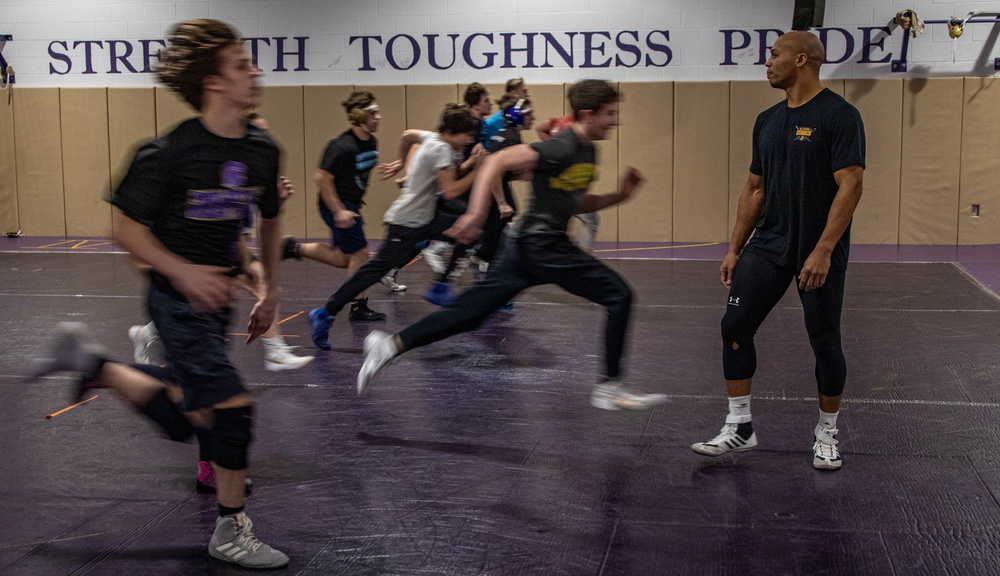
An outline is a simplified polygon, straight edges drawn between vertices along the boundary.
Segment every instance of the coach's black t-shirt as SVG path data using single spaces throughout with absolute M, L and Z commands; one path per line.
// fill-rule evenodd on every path
M 573 129 L 567 129 L 548 141 L 529 144 L 539 154 L 532 181 L 533 191 L 529 208 L 515 226 L 512 237 L 523 237 L 539 234 L 566 233 L 568 221 L 576 212 L 581 198 L 586 192 L 596 173 L 596 151 L 593 143 L 583 143 Z
M 245 137 L 232 139 L 210 133 L 196 117 L 183 123 L 168 135 L 145 144 L 138 150 L 125 177 L 114 193 L 112 201 L 125 215 L 149 227 L 155 237 L 170 251 L 196 264 L 235 267 L 239 265 L 236 245 L 249 214 L 258 207 L 263 218 L 275 218 L 279 212 L 277 184 L 280 152 L 273 140 L 263 131 L 249 125 Z
M 348 130 L 328 144 L 320 162 L 320 168 L 333 175 L 336 192 L 341 201 L 359 206 L 366 191 L 371 171 L 378 163 L 377 139 L 372 135 L 367 141 L 357 137 L 352 130 Z M 322 204 L 322 198 L 318 201 Z
M 798 108 L 790 108 L 784 100 L 757 116 L 753 134 L 753 158 L 749 172 L 763 177 L 765 208 L 745 249 L 760 255 L 779 265 L 799 272 L 822 235 L 838 188 L 834 172 L 853 165 L 865 166 L 865 139 L 863 123 L 859 112 L 843 98 L 827 88 Z M 841 271 L 846 269 L 849 254 L 850 230 L 849 225 L 831 254 L 831 270 Z
M 511 146 L 517 145 L 522 143 L 520 130 L 510 126 L 506 126 L 490 138 L 487 142 L 487 150 L 491 154 Z M 502 186 L 506 202 L 511 206 L 516 207 L 510 182 L 515 178 L 515 172 L 505 172 L 502 177 Z

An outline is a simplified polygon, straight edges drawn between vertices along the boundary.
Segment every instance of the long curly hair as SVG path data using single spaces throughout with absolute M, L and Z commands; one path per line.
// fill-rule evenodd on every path
M 240 41 L 234 29 L 224 22 L 211 19 L 194 19 L 178 23 L 170 34 L 168 47 L 160 51 L 160 62 L 155 71 L 160 81 L 176 92 L 196 110 L 201 110 L 203 102 L 203 85 L 206 77 L 220 74 L 222 62 L 221 52 L 230 46 L 239 45 Z

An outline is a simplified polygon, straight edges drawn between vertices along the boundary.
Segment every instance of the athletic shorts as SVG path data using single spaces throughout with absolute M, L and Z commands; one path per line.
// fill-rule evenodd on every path
M 337 247 L 345 254 L 352 254 L 362 249 L 367 247 L 367 240 L 365 236 L 363 227 L 364 221 L 360 215 L 360 206 L 351 204 L 344 202 L 345 209 L 359 214 L 355 219 L 354 225 L 348 228 L 341 228 L 337 227 L 332 213 L 322 202 L 319 209 L 321 217 L 330 229 L 332 234 L 332 244 Z
M 169 288 L 165 289 L 158 285 L 166 280 L 159 276 L 150 283 L 147 305 L 149 314 L 155 325 L 165 349 L 168 366 L 172 368 L 175 383 L 181 386 L 184 392 L 181 410 L 187 412 L 209 407 L 246 392 L 237 371 L 228 358 L 226 352 L 226 333 L 231 314 L 230 308 L 210 313 L 197 312 L 188 302 L 176 297 Z

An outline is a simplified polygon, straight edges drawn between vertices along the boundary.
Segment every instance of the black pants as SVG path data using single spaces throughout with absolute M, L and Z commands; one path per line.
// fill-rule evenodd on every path
M 507 226 L 511 221 L 513 217 L 501 218 L 498 206 L 493 200 L 480 238 L 470 245 L 456 244 L 446 270 L 439 276 L 438 281 L 449 282 L 458 278 L 468 265 L 470 259 L 473 255 L 486 262 L 491 262 L 495 257 L 500 238 Z M 508 199 L 508 203 L 514 207 L 512 199 Z
M 375 256 L 359 268 L 328 300 L 325 306 L 328 316 L 334 316 L 348 304 L 360 293 L 376 283 L 393 268 L 403 268 L 412 258 L 417 244 L 423 241 L 440 237 L 442 233 L 454 224 L 459 216 L 438 212 L 430 224 L 417 228 L 389 225 L 387 236 Z
M 752 252 L 744 251 L 734 270 L 726 312 L 722 320 L 723 360 L 724 375 L 727 380 L 742 380 L 752 378 L 756 368 L 756 355 L 753 339 L 759 327 L 796 278 L 795 270 L 781 267 Z M 847 370 L 841 343 L 840 325 L 846 275 L 845 271 L 830 271 L 823 287 L 808 292 L 798 289 L 808 336 L 816 359 L 815 373 L 819 392 L 825 396 L 838 396 L 843 393 Z
M 491 266 L 485 278 L 461 294 L 453 304 L 429 315 L 398 333 L 406 350 L 424 346 L 477 327 L 491 314 L 520 292 L 532 286 L 553 283 L 574 294 L 606 307 L 605 346 L 606 375 L 610 378 L 618 377 L 626 338 L 633 295 L 631 288 L 620 276 L 602 263 L 573 245 L 564 233 L 518 239 L 502 238 L 497 258 Z
M 483 261 L 492 262 L 496 254 L 501 236 L 513 217 L 501 218 L 499 210 L 495 202 L 492 205 L 486 221 L 477 251 L 477 256 Z

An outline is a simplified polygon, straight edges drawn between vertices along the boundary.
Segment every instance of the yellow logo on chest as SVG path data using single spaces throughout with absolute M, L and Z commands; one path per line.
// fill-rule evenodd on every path
M 554 189 L 569 191 L 575 191 L 585 189 L 590 183 L 594 177 L 596 166 L 592 163 L 573 164 L 557 176 L 550 178 L 549 182 L 549 186 Z
M 796 126 L 795 140 L 800 141 L 808 141 L 817 129 L 809 127 L 802 127 Z

